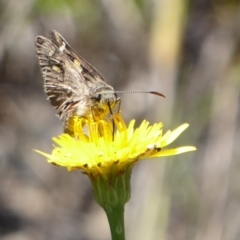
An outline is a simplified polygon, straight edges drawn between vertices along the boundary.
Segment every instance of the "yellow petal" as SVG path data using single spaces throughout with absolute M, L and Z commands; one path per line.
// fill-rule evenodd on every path
M 196 147 L 192 146 L 183 146 L 185 147 L 181 147 L 173 149 L 165 149 L 149 157 L 151 158 L 155 157 L 159 157 L 170 156 L 179 154 L 187 152 L 189 152 L 197 150 Z
M 174 141 L 187 127 L 188 129 L 189 124 L 185 123 L 186 124 L 183 124 L 176 129 L 171 132 L 172 131 L 169 131 L 165 134 L 162 136 L 161 143 L 161 147 L 164 147 L 168 145 Z

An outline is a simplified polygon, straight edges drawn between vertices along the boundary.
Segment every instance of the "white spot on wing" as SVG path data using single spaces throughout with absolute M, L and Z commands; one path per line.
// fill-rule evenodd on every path
M 50 50 L 48 54 L 50 58 L 51 57 L 52 57 L 54 53 L 54 51 L 52 49 L 51 52 Z
M 64 51 L 66 46 L 65 42 L 63 42 L 62 46 L 58 49 L 62 52 Z

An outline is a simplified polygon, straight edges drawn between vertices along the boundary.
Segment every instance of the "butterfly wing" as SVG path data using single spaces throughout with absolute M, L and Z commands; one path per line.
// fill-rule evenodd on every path
M 62 48 L 63 51 L 74 64 L 80 69 L 81 69 L 81 73 L 84 78 L 88 83 L 88 85 L 94 84 L 92 85 L 96 86 L 96 84 L 110 87 L 113 91 L 113 89 L 111 86 L 106 83 L 104 77 L 90 64 L 84 59 L 75 52 L 67 42 L 57 31 L 53 30 L 52 30 L 51 34 L 51 38 L 53 43 L 60 48 Z
M 109 108 L 109 102 L 113 102 L 111 106 L 115 105 L 116 100 L 116 95 L 112 87 L 106 83 L 104 79 L 98 71 L 94 68 L 85 60 L 76 53 L 62 36 L 58 32 L 53 30 L 51 33 L 51 40 L 41 36 L 36 36 L 36 49 L 39 62 L 44 80 L 44 89 L 52 106 L 57 110 L 57 115 L 64 120 L 64 125 L 65 131 L 68 127 L 69 118 L 75 114 L 80 116 L 87 117 L 94 112 L 102 116 L 107 115 Z
M 75 64 L 69 58 L 63 51 L 50 40 L 39 35 L 36 39 L 37 55 L 42 72 L 44 80 L 44 89 L 52 106 L 57 110 L 57 114 L 60 118 L 65 120 L 73 113 L 75 109 L 77 104 L 81 104 L 84 106 L 87 96 L 89 96 L 89 88 L 86 84 L 86 80 L 81 73 L 81 69 Z M 84 109 L 83 114 L 84 116 Z

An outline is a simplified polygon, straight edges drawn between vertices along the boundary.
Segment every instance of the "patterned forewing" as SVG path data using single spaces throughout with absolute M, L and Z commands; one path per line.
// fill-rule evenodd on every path
M 71 116 L 74 111 L 75 111 L 76 105 L 79 101 L 83 101 L 89 95 L 89 91 L 85 84 L 85 79 L 81 73 L 81 69 L 78 68 L 61 49 L 48 39 L 47 39 L 39 35 L 36 39 L 37 55 L 42 72 L 44 80 L 44 89 L 51 103 L 57 111 L 58 117 L 65 119 Z
M 89 63 L 75 52 L 70 45 L 57 31 L 53 30 L 52 30 L 51 34 L 51 38 L 53 43 L 60 48 L 62 47 L 63 51 L 74 64 L 80 69 L 81 73 L 89 87 L 99 85 L 103 85 L 109 87 L 113 89 L 111 86 L 106 83 L 104 77 Z

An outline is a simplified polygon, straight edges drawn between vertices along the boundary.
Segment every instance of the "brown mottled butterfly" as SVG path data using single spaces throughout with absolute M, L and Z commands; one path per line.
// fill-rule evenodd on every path
M 72 116 L 76 115 L 88 118 L 95 116 L 99 118 L 104 118 L 107 114 L 111 113 L 111 109 L 114 108 L 121 99 L 116 95 L 121 91 L 114 91 L 113 87 L 107 84 L 101 74 L 85 60 L 76 53 L 62 36 L 57 31 L 52 30 L 50 39 L 40 36 L 36 36 L 36 50 L 44 81 L 44 89 L 51 104 L 57 111 L 57 116 L 64 121 L 64 130 L 68 131 L 68 123 Z M 149 92 L 161 96 L 165 96 L 157 92 Z M 128 91 L 131 92 L 147 92 L 145 91 Z

